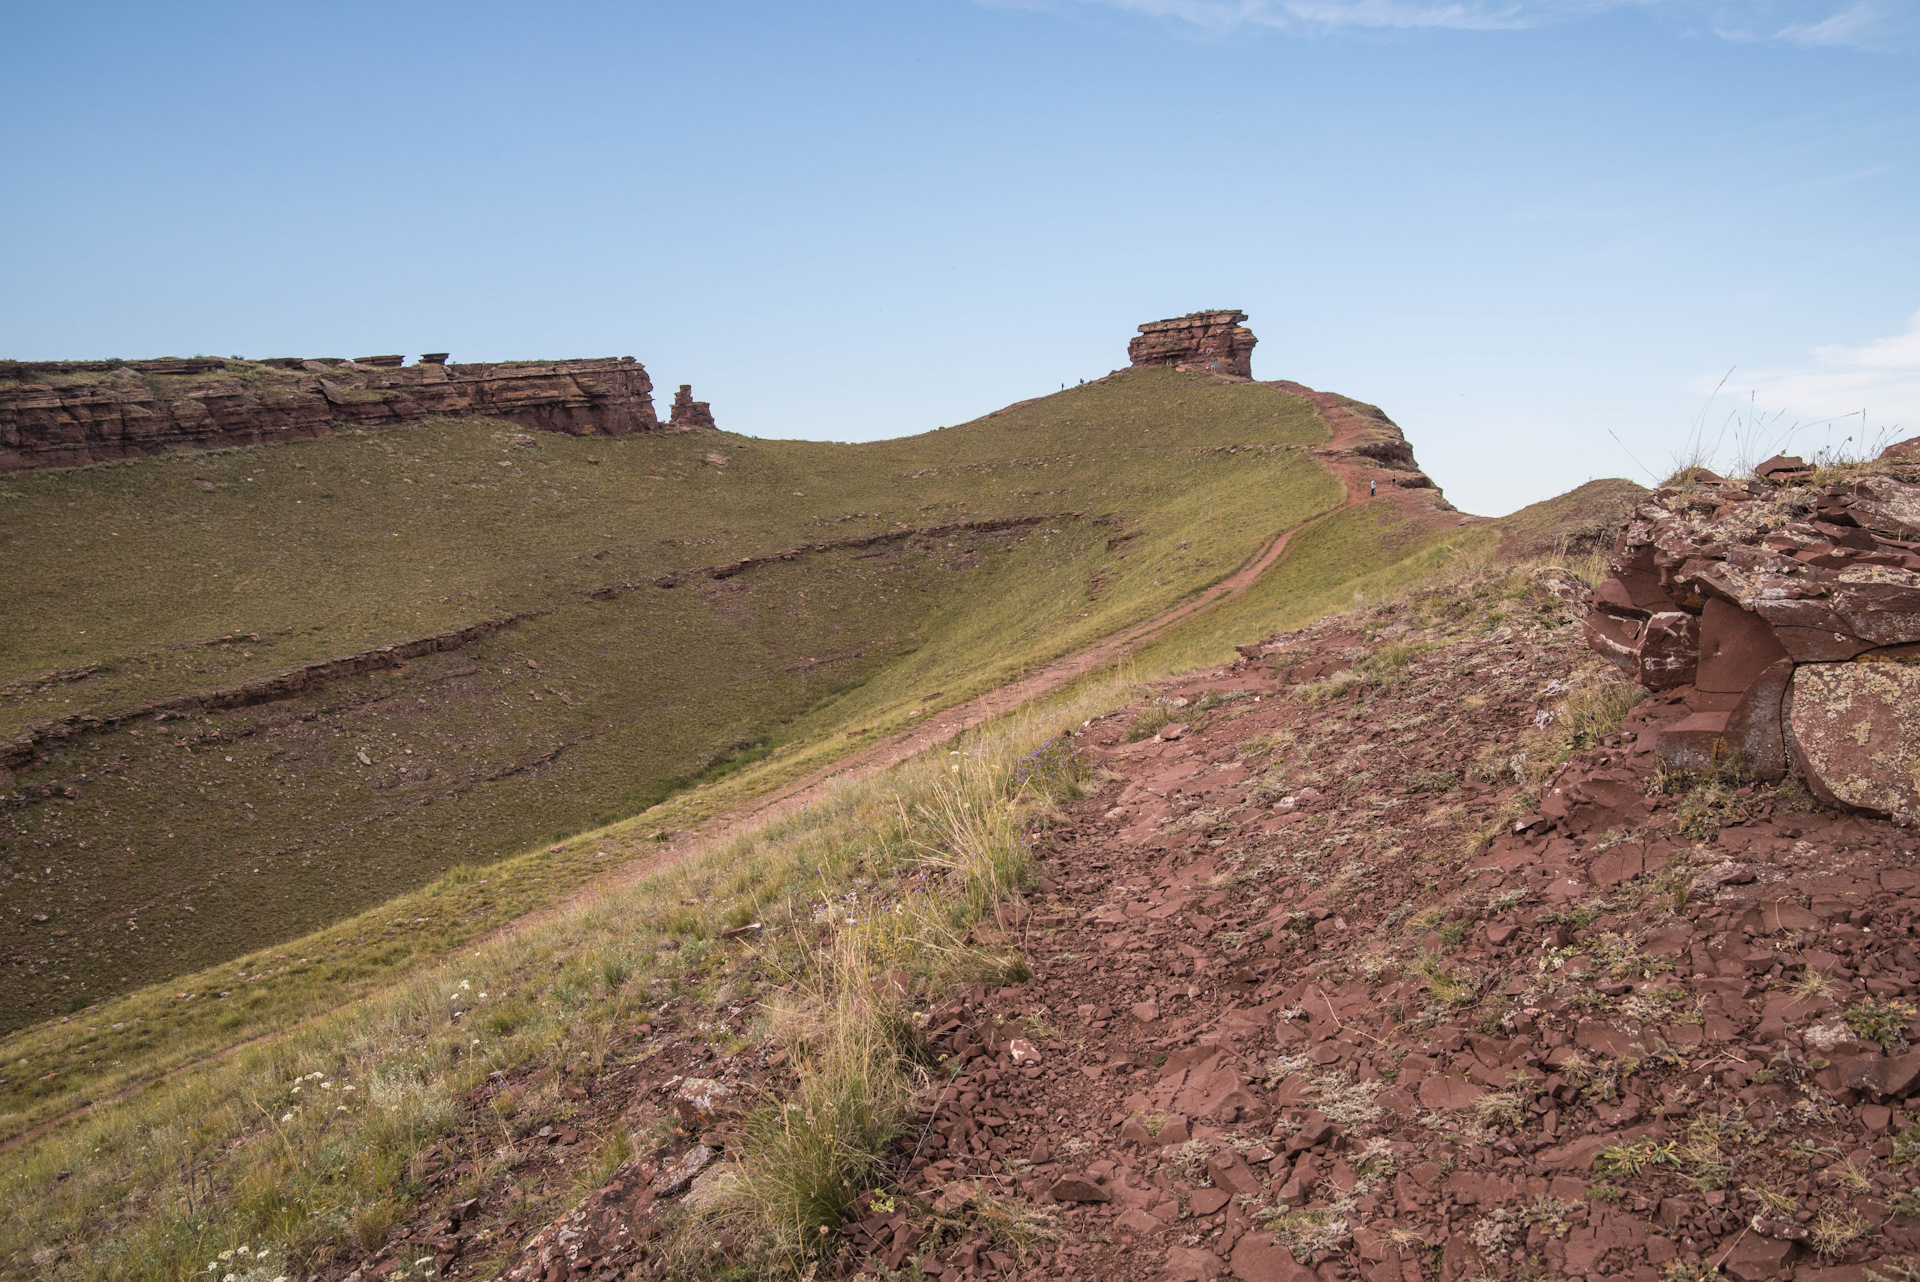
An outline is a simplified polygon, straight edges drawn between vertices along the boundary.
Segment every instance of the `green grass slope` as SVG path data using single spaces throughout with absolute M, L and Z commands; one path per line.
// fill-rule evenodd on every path
M 1630 510 L 1650 492 L 1634 482 L 1616 477 L 1591 481 L 1567 493 L 1528 506 L 1496 521 L 1503 534 L 1501 554 L 1505 560 L 1520 561 L 1550 557 L 1579 557 L 1610 550 Z
M 0 484 L 0 553 L 12 569 L 0 594 L 0 741 L 253 680 L 484 620 L 532 614 L 473 643 L 250 707 L 183 711 L 50 738 L 9 784 L 1 825 L 0 918 L 14 929 L 0 1028 L 17 1028 L 291 940 L 435 881 L 644 809 L 685 784 L 737 769 L 739 789 L 769 786 L 906 721 L 914 709 L 954 702 L 1168 605 L 1230 571 L 1277 533 L 1337 504 L 1340 486 L 1309 454 L 1326 432 L 1308 404 L 1275 389 L 1159 370 L 1127 373 L 942 431 L 866 445 L 763 441 L 710 432 L 615 439 L 524 434 L 493 421 L 441 421 L 310 442 L 11 476 Z M 528 888 L 454 922 L 407 922 L 439 946 L 540 897 Z M 842 544 L 716 579 L 687 571 L 816 544 Z M 1015 519 L 1014 527 L 913 536 L 910 531 Z M 396 966 L 416 950 L 386 947 Z
M 1399 593 L 1461 561 L 1487 559 L 1499 543 L 1499 532 L 1487 523 L 1436 528 L 1434 522 L 1383 503 L 1351 506 L 1296 534 L 1282 559 L 1241 595 L 1174 628 L 1141 651 L 1137 661 L 1142 674 L 1162 675 L 1233 660 L 1235 644 L 1255 642 L 1273 633 L 1300 628 L 1328 614 L 1349 610 L 1370 600 Z
M 1283 560 L 1242 595 L 1169 631 L 1139 653 L 1141 672 L 1161 676 L 1233 659 L 1233 646 L 1301 627 L 1327 615 L 1353 609 L 1474 565 L 1545 560 L 1581 563 L 1606 553 L 1630 509 L 1648 492 L 1630 481 L 1604 478 L 1494 520 L 1435 521 L 1418 506 L 1409 511 L 1382 504 L 1357 504 L 1310 525 L 1294 537 Z

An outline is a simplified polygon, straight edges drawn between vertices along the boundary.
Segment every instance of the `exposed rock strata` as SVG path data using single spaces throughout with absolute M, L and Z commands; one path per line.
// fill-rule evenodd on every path
M 551 612 L 545 609 L 512 613 L 338 658 L 312 662 L 289 671 L 232 686 L 158 699 L 105 714 L 82 714 L 35 726 L 19 739 L 0 744 L 0 770 L 19 770 L 30 765 L 43 745 L 112 729 L 148 717 L 161 720 L 199 710 L 243 708 L 299 696 L 345 678 L 403 667 L 406 661 L 424 655 L 458 650 L 501 629 Z M 620 592 L 645 588 L 671 589 L 697 580 L 724 581 L 756 567 L 796 560 L 805 555 L 869 547 L 919 538 L 938 538 L 963 531 L 985 533 L 1085 518 L 1081 512 L 1051 512 L 920 526 L 904 526 L 878 534 L 820 541 L 767 554 L 665 573 L 647 582 L 629 581 L 588 590 L 587 600 L 609 600 Z M 0 795 L 0 809 L 63 792 L 64 785 L 50 783 L 34 794 Z M 83 679 L 97 664 L 49 675 L 44 680 Z M 830 661 L 810 659 L 790 671 Z M 1112 518 L 1093 517 L 1098 525 Z M 857 651 L 839 657 L 857 657 Z
M 1133 368 L 1169 366 L 1185 370 L 1200 370 L 1246 378 L 1251 378 L 1250 358 L 1257 340 L 1254 334 L 1242 325 L 1248 315 L 1235 309 L 1194 313 L 1139 325 L 1139 335 L 1129 342 L 1128 355 Z
M 348 677 L 399 668 L 408 660 L 424 655 L 457 650 L 503 628 L 550 612 L 536 609 L 485 619 L 467 625 L 334 659 L 313 662 L 279 674 L 228 687 L 159 699 L 103 715 L 81 715 L 34 727 L 21 739 L 0 745 L 0 769 L 17 770 L 31 763 L 40 744 L 106 730 L 147 717 L 160 720 L 198 710 L 243 708 L 294 697 Z M 0 794 L 0 807 L 11 800 Z
M 1651 689 L 1679 691 L 1691 714 L 1659 735 L 1658 753 L 1673 767 L 1700 771 L 1736 757 L 1762 778 L 1778 779 L 1796 765 L 1814 791 L 1830 802 L 1906 820 L 1920 818 L 1920 723 L 1912 712 L 1920 687 L 1912 663 L 1920 659 L 1920 438 L 1891 447 L 1876 461 L 1823 485 L 1799 458 L 1771 458 L 1743 485 L 1701 470 L 1636 507 L 1616 542 L 1611 577 L 1601 585 L 1584 626 L 1590 645 Z
M 442 415 L 489 414 L 531 429 L 581 435 L 619 435 L 660 430 L 647 371 L 631 357 L 571 361 L 451 365 L 435 360 L 401 368 L 398 357 L 279 359 L 269 362 L 226 361 L 209 358 L 131 362 L 0 363 L 0 470 L 77 465 L 184 449 L 199 449 L 331 436 L 338 426 L 391 424 Z

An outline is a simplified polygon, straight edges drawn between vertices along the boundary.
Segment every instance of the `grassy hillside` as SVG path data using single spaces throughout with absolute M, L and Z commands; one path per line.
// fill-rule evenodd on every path
M 936 990 L 1008 959 L 961 940 L 982 903 L 966 872 L 980 833 L 1024 877 L 1014 815 L 1045 823 L 1029 754 L 1051 734 L 1135 693 L 1105 678 L 957 744 L 993 775 L 950 782 L 944 751 L 645 881 L 504 932 L 500 928 L 617 865 L 644 866 L 658 833 L 694 822 L 1176 601 L 1231 570 L 1281 530 L 1311 522 L 1251 590 L 1164 636 L 1138 658 L 1150 673 L 1211 665 L 1251 640 L 1499 554 L 1508 521 L 1439 530 L 1383 503 L 1335 511 L 1341 488 L 1309 453 L 1325 432 L 1304 403 L 1269 388 L 1159 371 L 1123 375 L 934 434 L 856 447 L 756 441 L 715 433 L 623 440 L 526 439 L 494 423 L 446 422 L 321 442 L 7 478 L 0 541 L 13 565 L 0 643 L 7 739 L 51 716 L 105 715 L 140 701 L 233 684 L 482 619 L 530 614 L 472 644 L 254 707 L 134 721 L 52 742 L 16 780 L 5 820 L 6 912 L 16 924 L 14 1023 L 65 1010 L 0 1040 L 0 1137 L 13 1138 L 88 1101 L 110 1102 L 0 1156 L 0 1271 L 17 1276 L 186 1278 L 241 1244 L 271 1248 L 274 1273 L 337 1266 L 442 1200 L 510 1182 L 523 1230 L 570 1202 L 627 1149 L 627 1128 L 589 1129 L 577 1173 L 525 1168 L 532 1125 L 576 1117 L 572 1072 L 601 1073 L 672 1043 L 729 1055 L 758 1035 L 731 1014 L 807 970 L 827 906 L 894 907 L 901 877 L 939 928 L 911 945 L 874 936 Z M 1522 512 L 1526 536 L 1559 546 L 1585 492 Z M 689 570 L 820 543 L 841 543 L 716 579 Z M 435 1174 L 431 1153 L 484 1131 L 466 1166 Z M 296 1080 L 318 1071 L 343 1094 L 303 1110 Z M 720 929 L 764 920 L 765 946 L 723 943 Z M 471 1094 L 503 1072 L 516 1084 L 504 1107 Z M 308 526 L 308 494 L 343 507 Z M 1040 517 L 1002 528 L 921 530 Z
M 1501 555 L 1508 560 L 1521 561 L 1546 557 L 1581 557 L 1609 552 L 1629 511 L 1650 492 L 1634 482 L 1617 478 L 1591 481 L 1565 494 L 1527 506 L 1497 522 L 1503 532 Z
M 1355 609 L 1473 565 L 1538 561 L 1571 562 L 1588 572 L 1596 558 L 1602 560 L 1627 513 L 1647 492 L 1630 481 L 1604 478 L 1494 520 L 1439 525 L 1387 504 L 1358 504 L 1311 524 L 1291 541 L 1284 560 L 1260 578 L 1248 592 L 1168 632 L 1139 654 L 1139 671 L 1157 676 L 1233 659 L 1233 645 L 1301 627 L 1329 614 Z
M 49 739 L 10 783 L 0 917 L 17 925 L 0 1028 L 14 1028 L 299 937 L 465 866 L 478 867 L 648 807 L 687 783 L 755 763 L 754 788 L 1161 609 L 1230 570 L 1275 534 L 1337 503 L 1339 486 L 1308 454 L 1325 429 L 1306 403 L 1270 388 L 1157 370 L 1126 374 L 939 432 L 866 445 L 760 441 L 714 432 L 617 439 L 529 435 L 489 421 L 441 421 L 320 441 L 13 476 L 0 485 L 0 553 L 14 570 L 0 589 L 0 741 L 165 699 L 228 687 L 464 625 L 531 614 L 467 645 L 251 707 L 170 713 Z M 689 571 L 820 544 L 835 545 L 718 579 Z M 435 943 L 465 936 L 472 918 L 410 923 Z M 910 532 L 1007 519 L 1036 523 L 917 536 Z
M 1360 504 L 1333 514 L 1293 537 L 1283 560 L 1262 576 L 1247 592 L 1173 629 L 1140 652 L 1138 663 L 1142 674 L 1164 675 L 1233 659 L 1233 646 L 1297 627 L 1377 598 L 1397 593 L 1462 560 L 1489 559 L 1501 536 L 1490 523 L 1441 528 L 1386 504 Z
M 0 1270 L 13 1277 L 187 1279 L 207 1271 L 333 1277 L 476 1196 L 491 1208 L 482 1233 L 465 1224 L 461 1276 L 492 1277 L 533 1230 L 574 1204 L 633 1156 L 685 1147 L 638 1087 L 677 1073 L 715 1075 L 771 1089 L 759 1116 L 782 1116 L 790 1099 L 819 1145 L 803 1151 L 769 1128 L 726 1132 L 727 1156 L 767 1181 L 811 1179 L 831 1193 L 808 1199 L 807 1245 L 841 1227 L 853 1196 L 891 1177 L 874 1163 L 924 1065 L 837 1064 L 836 1055 L 890 1050 L 909 1016 L 875 977 L 905 974 L 916 1011 L 971 985 L 1021 977 L 1014 939 L 968 927 L 1038 884 L 1031 851 L 1079 783 L 1073 757 L 1055 750 L 1061 732 L 1152 691 L 1100 680 L 957 741 L 959 768 L 945 752 L 924 755 L 801 813 L 644 881 L 409 973 L 340 1007 L 0 1154 Z M 1477 583 L 1487 606 L 1443 611 L 1464 635 L 1489 631 L 1524 584 Z M 1078 1032 L 1065 1010 L 1034 1006 L 1032 1035 L 1070 1042 Z M 97 1045 L 112 1045 L 131 1002 L 90 1014 Z M 1101 1117 L 1059 1118 L 1063 1135 L 1107 1126 Z M 758 1258 L 723 1276 L 786 1276 Z M 668 1225 L 710 1243 L 719 1232 L 695 1219 Z M 752 920 L 765 931 L 730 942 L 721 932 Z M 441 885 L 435 906 L 456 911 L 459 886 Z M 560 1151 L 543 1138 L 554 1129 L 579 1133 Z M 409 1277 L 423 1249 L 393 1254 Z M 612 847 L 633 833 L 629 823 L 602 837 Z M 671 1276 L 716 1276 L 692 1262 Z M 774 1203 L 760 1218 L 784 1222 L 786 1207 Z M 1322 561 L 1327 591 L 1340 569 Z

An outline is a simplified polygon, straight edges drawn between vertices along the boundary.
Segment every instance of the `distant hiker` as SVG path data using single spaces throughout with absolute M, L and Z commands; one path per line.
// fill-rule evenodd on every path
M 1370 480 L 1370 490 L 1369 497 L 1372 498 L 1377 496 L 1377 480 Z

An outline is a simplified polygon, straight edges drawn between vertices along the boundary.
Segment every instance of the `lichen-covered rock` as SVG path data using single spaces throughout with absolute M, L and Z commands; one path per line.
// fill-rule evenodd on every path
M 1615 546 L 1610 577 L 1597 589 L 1584 627 L 1590 646 L 1651 689 L 1681 691 L 1690 714 L 1662 731 L 1656 749 L 1671 767 L 1700 771 L 1737 757 L 1762 778 L 1781 778 L 1788 766 L 1786 705 L 1797 707 L 1794 717 L 1813 717 L 1812 704 L 1788 695 L 1788 685 L 1818 702 L 1881 687 L 1894 678 L 1828 674 L 1856 668 L 1845 661 L 1920 642 L 1920 452 L 1919 439 L 1898 444 L 1836 483 L 1815 484 L 1820 471 L 1791 456 L 1770 458 L 1742 485 L 1695 468 L 1680 483 L 1657 491 L 1633 510 Z M 1809 741 L 1794 756 L 1814 789 L 1829 800 L 1888 814 L 1913 805 L 1913 781 L 1901 782 L 1901 762 L 1916 755 L 1915 725 L 1889 706 L 1849 725 L 1871 725 L 1876 746 L 1866 755 L 1824 721 L 1808 722 Z M 1795 668 L 1822 670 L 1802 679 Z
M 654 1194 L 661 1197 L 672 1196 L 686 1189 L 699 1173 L 719 1157 L 716 1150 L 704 1144 L 699 1144 L 665 1167 L 655 1176 L 649 1187 Z
M 684 1125 L 689 1131 L 697 1133 L 712 1126 L 717 1119 L 737 1111 L 735 1091 L 725 1083 L 714 1079 L 693 1077 L 682 1080 L 673 1093 L 672 1102 Z
M 1903 820 L 1920 819 L 1920 667 L 1903 662 L 1857 662 L 1801 665 L 1795 670 L 1788 695 L 1788 721 L 1794 753 L 1811 786 L 1827 801 Z

